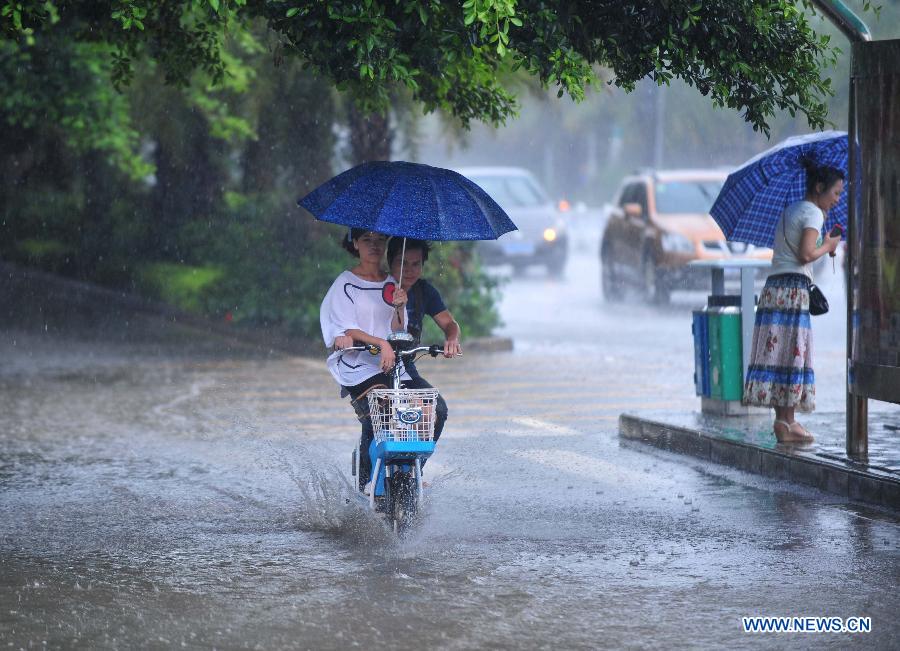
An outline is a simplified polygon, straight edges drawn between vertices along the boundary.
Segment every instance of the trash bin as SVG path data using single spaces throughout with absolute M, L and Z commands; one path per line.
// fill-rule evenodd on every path
M 764 259 L 733 259 L 697 260 L 689 263 L 691 267 L 709 269 L 711 273 L 711 294 L 704 309 L 692 312 L 695 353 L 694 381 L 696 394 L 701 397 L 701 412 L 711 414 L 737 416 L 766 411 L 761 408 L 742 406 L 744 368 L 748 363 L 753 331 L 755 298 L 754 291 L 756 270 L 772 264 Z M 725 294 L 725 272 L 732 269 L 740 270 L 740 295 Z M 742 312 L 747 312 L 745 321 L 742 317 Z
M 709 295 L 707 307 L 692 312 L 692 332 L 694 340 L 694 373 L 695 395 L 725 401 L 741 401 L 743 387 L 740 297 L 731 295 Z
M 725 401 L 741 401 L 743 388 L 741 330 L 741 309 L 736 306 L 713 306 L 707 308 L 709 351 L 709 396 L 714 399 Z

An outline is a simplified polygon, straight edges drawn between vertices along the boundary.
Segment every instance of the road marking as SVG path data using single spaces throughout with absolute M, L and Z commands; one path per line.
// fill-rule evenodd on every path
M 509 436 L 520 437 L 538 436 L 549 433 L 555 436 L 579 436 L 583 433 L 575 429 L 554 423 L 530 417 L 515 417 L 510 419 L 514 423 L 531 429 L 536 431 L 519 431 L 507 433 Z
M 293 366 L 301 366 L 313 371 L 317 371 L 324 377 L 328 375 L 328 374 L 324 372 L 327 368 L 323 360 L 315 360 L 297 356 L 299 357 L 293 357 L 289 359 L 289 364 Z
M 532 449 L 522 450 L 512 449 L 507 452 L 516 457 L 546 466 L 562 472 L 599 480 L 619 486 L 623 484 L 646 487 L 648 479 L 646 472 L 635 472 L 594 457 L 566 450 L 556 449 Z
M 164 403 L 155 405 L 150 410 L 159 417 L 168 417 L 176 420 L 180 422 L 188 422 L 189 420 L 186 416 L 173 412 L 177 407 L 183 403 L 195 400 L 200 397 L 202 392 L 214 386 L 214 381 L 207 379 L 192 382 L 187 393 L 182 393 L 174 398 Z

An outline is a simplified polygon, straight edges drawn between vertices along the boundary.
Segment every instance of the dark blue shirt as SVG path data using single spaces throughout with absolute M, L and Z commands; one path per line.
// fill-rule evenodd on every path
M 425 315 L 433 317 L 447 309 L 438 290 L 425 279 L 420 279 L 408 290 L 407 315 L 407 329 L 417 340 L 421 337 Z M 413 362 L 407 362 L 405 365 L 408 373 L 413 377 L 419 376 Z

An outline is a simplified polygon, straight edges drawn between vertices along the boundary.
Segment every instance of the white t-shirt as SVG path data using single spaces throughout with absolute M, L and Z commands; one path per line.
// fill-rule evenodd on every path
M 344 271 L 336 279 L 326 294 L 320 309 L 320 323 L 325 346 L 331 349 L 336 338 L 351 329 L 356 329 L 385 340 L 391 331 L 391 320 L 396 312 L 390 301 L 397 283 L 390 274 L 384 281 L 367 281 L 348 271 Z M 348 387 L 356 385 L 381 372 L 381 355 L 372 355 L 366 351 L 335 351 L 327 358 L 327 367 L 338 384 Z M 404 370 L 401 379 L 409 379 Z
M 820 208 L 811 202 L 803 200 L 789 205 L 783 212 L 776 226 L 775 239 L 773 250 L 772 265 L 769 275 L 792 273 L 804 274 L 812 280 L 812 264 L 801 264 L 797 257 L 799 253 L 803 230 L 810 227 L 820 233 L 819 237 L 821 241 L 821 230 L 824 224 L 824 213 Z M 789 243 L 785 241 L 785 235 L 788 239 Z

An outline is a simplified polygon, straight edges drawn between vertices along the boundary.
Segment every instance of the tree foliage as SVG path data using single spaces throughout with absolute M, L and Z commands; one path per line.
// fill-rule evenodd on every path
M 597 80 L 599 69 L 611 83 L 629 91 L 645 77 L 663 85 L 680 78 L 719 105 L 738 110 L 753 127 L 768 132 L 770 117 L 780 111 L 801 115 L 814 127 L 823 125 L 830 86 L 819 70 L 835 56 L 828 39 L 813 32 L 802 9 L 788 0 L 571 0 L 567 1 L 507 0 L 0 0 L 0 256 L 119 286 L 143 283 L 163 297 L 191 294 L 187 303 L 209 314 L 246 322 L 277 324 L 302 335 L 312 333 L 321 289 L 344 263 L 330 227 L 299 220 L 295 197 L 332 174 L 336 134 L 351 127 L 350 149 L 356 159 L 390 147 L 393 127 L 385 117 L 398 98 L 453 116 L 464 126 L 475 120 L 500 125 L 516 112 L 517 100 L 512 78 L 523 75 L 578 101 Z M 493 288 L 462 245 L 446 245 L 429 270 L 472 332 L 488 331 L 495 321 Z M 378 138 L 357 138 L 364 125 L 380 125 Z M 331 88 L 336 87 L 354 101 L 343 111 Z
M 611 199 L 622 176 L 640 168 L 660 164 L 669 168 L 735 166 L 772 145 L 769 140 L 746 123 L 736 111 L 717 107 L 682 81 L 660 87 L 648 78 L 638 83 L 633 93 L 603 85 L 579 104 L 557 101 L 552 91 L 533 92 L 533 87 L 519 94 L 524 98 L 518 119 L 499 130 L 475 124 L 470 137 L 473 142 L 490 142 L 490 147 L 450 152 L 448 164 L 457 167 L 488 164 L 505 165 L 512 158 L 537 174 L 554 196 L 600 204 Z M 850 53 L 843 34 L 824 18 L 810 17 L 812 27 L 842 49 L 835 66 L 821 70 L 823 75 L 831 79 L 835 94 L 827 99 L 829 128 L 847 129 Z M 866 14 L 865 0 L 846 0 L 846 4 L 865 17 L 874 40 L 897 37 L 900 23 L 900 1 L 882 2 L 877 14 Z M 804 115 L 781 112 L 769 121 L 772 142 L 810 130 Z M 430 139 L 434 144 L 422 152 L 427 160 L 448 159 L 447 145 L 436 142 L 441 139 L 436 128 Z M 662 161 L 656 159 L 658 143 Z
M 47 14 L 53 28 L 40 33 L 23 31 L 15 38 L 0 37 L 0 181 L 0 259 L 132 290 L 237 325 L 268 326 L 296 336 L 317 337 L 319 303 L 329 283 L 351 260 L 338 244 L 340 228 L 315 222 L 296 207 L 296 199 L 335 173 L 336 160 L 362 155 L 351 137 L 338 148 L 336 134 L 346 133 L 363 114 L 347 110 L 353 103 L 340 101 L 329 81 L 305 69 L 296 57 L 280 57 L 279 46 L 261 20 L 225 34 L 226 23 L 212 21 L 227 74 L 216 77 L 217 65 L 186 67 L 174 76 L 165 68 L 172 63 L 140 52 L 141 39 L 132 47 L 82 37 L 90 24 L 86 15 Z M 491 286 L 463 245 L 449 244 L 443 249 L 453 264 L 436 261 L 429 270 L 466 325 L 466 335 L 487 334 L 496 323 Z M 133 12 L 129 29 L 154 31 L 159 38 L 168 38 L 151 6 Z M 403 101 L 393 128 L 403 137 L 409 98 L 397 91 Z M 126 76 L 114 69 L 130 48 L 132 59 Z M 209 16 L 212 8 L 201 2 L 194 17 Z M 129 78 L 118 92 L 110 81 Z M 178 74 L 190 74 L 190 83 L 180 83 Z M 185 35 L 183 25 L 171 33 Z
M 611 69 L 615 85 L 628 89 L 647 76 L 662 84 L 681 78 L 717 104 L 739 111 L 754 128 L 768 131 L 768 120 L 778 111 L 803 114 L 814 129 L 823 126 L 826 114 L 824 100 L 832 90 L 819 71 L 835 57 L 828 38 L 815 34 L 804 12 L 812 3 L 787 0 L 575 0 L 551 2 L 540 0 L 311 0 L 307 1 L 225 0 L 123 0 L 67 3 L 42 0 L 6 0 L 1 9 L 3 34 L 18 41 L 35 39 L 76 22 L 80 27 L 69 32 L 80 42 L 101 42 L 111 48 L 113 82 L 120 87 L 131 79 L 135 62 L 146 56 L 158 62 L 170 83 L 187 84 L 195 70 L 201 70 L 214 82 L 222 80 L 230 71 L 223 44 L 228 35 L 242 31 L 253 18 L 263 18 L 278 39 L 278 56 L 292 55 L 355 96 L 369 111 L 385 110 L 393 84 L 405 87 L 428 111 L 442 108 L 466 123 L 473 119 L 500 124 L 515 111 L 515 97 L 500 83 L 504 71 L 522 69 L 546 85 L 579 100 L 596 80 L 596 66 Z

